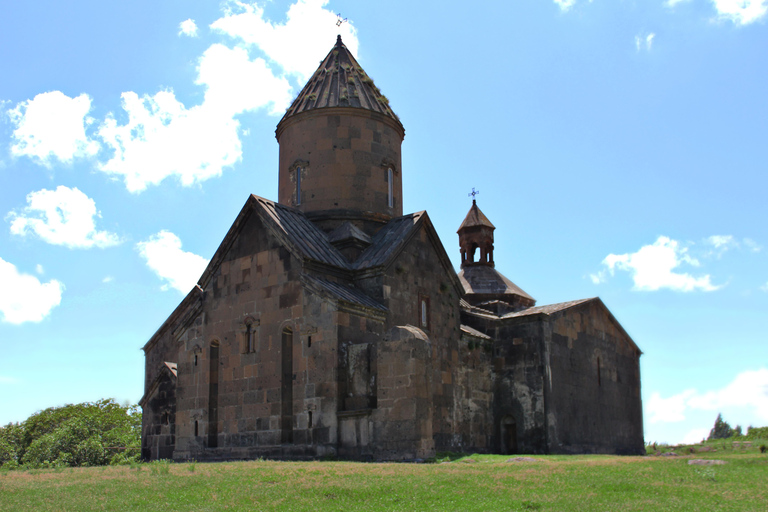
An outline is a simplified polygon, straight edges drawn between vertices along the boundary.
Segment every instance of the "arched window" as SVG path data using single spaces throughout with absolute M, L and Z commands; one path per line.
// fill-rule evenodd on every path
M 393 170 L 390 166 L 387 170 L 388 194 L 388 207 L 391 208 L 394 206 L 394 200 L 393 191 L 394 187 L 393 178 Z

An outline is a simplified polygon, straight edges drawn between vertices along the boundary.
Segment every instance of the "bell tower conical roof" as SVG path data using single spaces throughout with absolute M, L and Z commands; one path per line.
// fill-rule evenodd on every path
M 278 125 L 278 133 L 281 124 L 289 118 L 304 112 L 316 109 L 336 107 L 350 107 L 370 110 L 384 115 L 392 119 L 401 125 L 400 120 L 390 107 L 388 100 L 370 78 L 343 43 L 339 34 L 335 45 L 327 55 L 311 78 L 288 109 Z

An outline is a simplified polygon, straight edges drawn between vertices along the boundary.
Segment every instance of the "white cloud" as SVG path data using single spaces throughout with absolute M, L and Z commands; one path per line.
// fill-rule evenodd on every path
M 699 443 L 704 440 L 709 436 L 710 429 L 706 428 L 698 428 L 690 431 L 685 434 L 682 440 L 682 444 L 695 444 Z
M 166 290 L 172 287 L 186 294 L 193 288 L 208 264 L 208 260 L 190 252 L 182 251 L 182 242 L 176 235 L 169 231 L 163 230 L 151 236 L 149 240 L 137 244 L 140 255 L 145 259 L 148 267 L 167 283 L 161 289 Z
M 44 269 L 42 265 L 38 264 L 37 264 L 35 269 L 37 273 L 37 274 L 42 275 L 44 274 Z
M 665 5 L 669 7 L 673 7 L 678 4 L 681 3 L 689 2 L 691 0 L 666 0 Z
M 39 322 L 49 315 L 52 309 L 60 304 L 62 293 L 66 287 L 60 282 L 54 279 L 44 284 L 32 275 L 20 273 L 14 265 L 0 258 L 0 316 L 3 322 L 14 324 L 19 324 L 27 322 Z
M 718 411 L 722 409 L 737 407 L 753 408 L 758 418 L 768 423 L 768 369 L 763 368 L 755 371 L 746 371 L 738 374 L 734 380 L 723 389 L 694 395 L 687 400 L 687 406 L 693 409 L 712 411 Z
M 733 248 L 737 248 L 739 244 L 732 235 L 714 235 L 704 239 L 704 244 L 713 247 L 704 255 L 710 257 L 715 257 L 719 260 L 724 253 Z
M 15 108 L 8 111 L 10 119 L 15 128 L 12 137 L 15 142 L 10 149 L 13 156 L 26 156 L 49 168 L 53 157 L 67 164 L 75 158 L 93 156 L 99 151 L 99 144 L 86 135 L 85 128 L 94 121 L 87 115 L 91 107 L 91 100 L 88 95 L 82 94 L 75 98 L 70 98 L 58 90 L 37 95 L 34 99 L 19 103 Z
M 274 77 L 263 59 L 250 60 L 245 50 L 241 48 L 231 49 L 219 44 L 215 44 L 206 50 L 199 62 L 197 83 L 206 86 L 205 100 L 201 105 L 188 108 L 178 101 L 172 91 L 162 91 L 152 96 L 145 95 L 140 97 L 134 92 L 123 93 L 123 108 L 128 115 L 128 123 L 120 126 L 111 114 L 99 128 L 99 135 L 114 152 L 113 158 L 99 166 L 102 171 L 123 177 L 128 191 L 139 192 L 171 176 L 177 176 L 184 187 L 220 175 L 224 167 L 231 166 L 241 159 L 242 151 L 238 132 L 240 124 L 233 116 L 243 112 L 271 106 L 270 113 L 281 114 L 290 103 L 290 84 L 283 78 Z
M 711 411 L 718 412 L 727 410 L 746 409 L 755 414 L 760 421 L 768 422 L 768 369 L 762 369 L 745 371 L 737 375 L 734 380 L 722 389 L 701 393 L 694 389 L 688 390 L 668 398 L 662 398 L 659 393 L 653 392 L 646 408 L 646 412 L 650 414 L 649 423 L 667 423 L 684 421 L 687 410 Z
M 658 392 L 653 392 L 645 409 L 650 413 L 649 422 L 653 424 L 659 422 L 670 423 L 683 421 L 685 418 L 684 413 L 686 400 L 696 394 L 695 390 L 687 390 L 682 393 L 668 398 L 662 398 Z
M 274 23 L 264 18 L 264 10 L 257 5 L 238 1 L 230 2 L 225 16 L 211 24 L 211 28 L 262 50 L 271 61 L 279 65 L 285 73 L 297 76 L 302 83 L 316 70 L 318 63 L 330 49 L 335 42 L 337 34 L 341 34 L 344 43 L 353 55 L 357 56 L 358 42 L 355 27 L 349 22 L 336 27 L 337 16 L 333 11 L 323 8 L 329 0 L 299 0 L 290 6 L 285 23 Z
M 198 37 L 198 28 L 194 20 L 188 19 L 179 24 L 179 29 L 178 36 L 185 35 L 191 37 Z
M 555 3 L 559 6 L 562 11 L 566 11 L 570 9 L 576 2 L 576 0 L 554 0 Z
M 743 241 L 744 245 L 752 252 L 756 253 L 761 251 L 763 249 L 762 248 L 758 243 L 753 240 L 749 238 L 744 238 Z
M 111 276 L 106 276 L 102 279 L 102 283 L 106 284 L 110 283 L 114 281 L 114 278 Z
M 644 246 L 634 253 L 620 254 L 609 254 L 602 262 L 605 268 L 599 272 L 590 276 L 594 284 L 602 283 L 610 276 L 614 275 L 616 269 L 628 272 L 632 275 L 635 290 L 648 291 L 654 291 L 665 288 L 677 291 L 689 292 L 697 290 L 706 291 L 713 291 L 722 287 L 713 285 L 709 275 L 695 277 L 689 274 L 676 272 L 674 270 L 685 264 L 697 267 L 701 263 L 687 254 L 687 248 L 681 246 L 680 243 L 667 237 L 661 236 L 653 244 Z
M 46 242 L 55 245 L 61 245 L 71 248 L 90 248 L 95 247 L 104 248 L 119 244 L 120 240 L 117 234 L 96 230 L 95 219 L 101 216 L 97 210 L 94 201 L 78 189 L 60 186 L 55 190 L 45 189 L 27 194 L 28 205 L 19 212 L 11 211 L 7 218 L 11 221 L 10 232 L 15 235 L 26 236 L 33 233 Z
M 764 17 L 768 11 L 768 0 L 711 0 L 720 18 L 729 20 L 737 24 L 746 25 L 754 22 Z
M 651 51 L 654 38 L 656 37 L 656 33 L 649 33 L 645 35 L 639 35 L 635 36 L 635 41 L 636 49 L 639 53 L 644 47 L 647 51 Z

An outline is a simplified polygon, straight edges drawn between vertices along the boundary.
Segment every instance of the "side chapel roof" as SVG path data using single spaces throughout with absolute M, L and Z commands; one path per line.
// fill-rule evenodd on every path
M 372 80 L 362 68 L 338 36 L 335 45 L 322 62 L 316 71 L 288 109 L 278 125 L 278 131 L 280 125 L 288 118 L 304 112 L 316 109 L 336 107 L 354 107 L 377 112 L 394 120 L 397 124 L 401 124 L 397 116 L 389 106 L 389 102 Z

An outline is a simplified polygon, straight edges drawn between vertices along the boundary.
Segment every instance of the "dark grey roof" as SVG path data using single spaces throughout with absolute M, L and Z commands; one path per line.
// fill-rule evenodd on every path
M 333 282 L 314 276 L 306 275 L 305 278 L 309 281 L 318 285 L 329 292 L 339 300 L 365 307 L 377 309 L 383 311 L 387 311 L 387 308 L 377 302 L 358 289 L 352 288 L 348 286 Z
M 534 301 L 536 300 L 494 268 L 489 266 L 481 265 L 465 266 L 459 273 L 459 278 L 466 294 L 489 295 L 518 295 Z
M 591 301 L 596 300 L 596 298 L 588 298 L 577 300 L 554 304 L 529 308 L 521 311 L 505 314 L 500 318 L 513 318 L 539 314 L 544 314 L 548 315 Z
M 375 267 L 386 264 L 390 257 L 397 252 L 408 239 L 414 228 L 426 213 L 422 211 L 391 220 L 375 234 L 372 240 L 372 245 L 363 252 L 356 261 L 354 265 L 355 269 L 363 269 Z
M 346 241 L 351 239 L 360 241 L 367 245 L 371 245 L 371 237 L 348 221 L 342 224 L 327 235 L 330 242 L 334 243 Z
M 306 111 L 323 108 L 338 107 L 353 107 L 377 112 L 391 118 L 400 124 L 399 119 L 389 106 L 389 102 L 351 54 L 338 36 L 336 44 L 322 62 L 314 74 L 288 109 L 278 126 L 290 117 Z
M 491 311 L 475 306 L 471 304 L 464 299 L 460 299 L 460 308 L 466 311 L 469 311 L 483 315 L 488 315 L 496 317 L 499 316 Z
M 483 339 L 491 340 L 491 337 L 483 333 L 468 326 L 461 324 L 461 331 L 471 336 Z
M 323 263 L 349 269 L 349 264 L 346 259 L 329 241 L 327 235 L 306 218 L 300 211 L 254 195 L 252 196 L 274 222 L 278 228 L 307 258 Z

